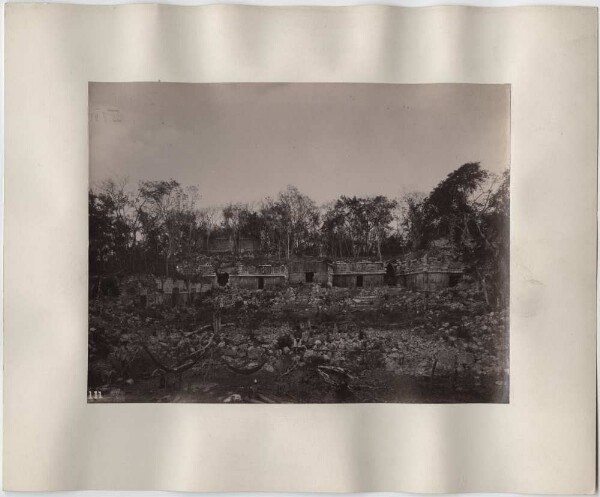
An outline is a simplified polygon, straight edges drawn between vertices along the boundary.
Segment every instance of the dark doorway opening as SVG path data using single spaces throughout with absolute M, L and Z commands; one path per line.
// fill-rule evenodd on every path
M 139 302 L 141 307 L 147 307 L 147 295 L 140 295 L 140 300 Z
M 364 282 L 363 277 L 363 275 L 357 275 L 356 286 L 359 287 L 363 287 Z
M 385 282 L 387 285 L 392 286 L 396 284 L 397 282 L 397 278 L 395 273 L 394 266 L 390 263 L 389 263 L 386 268 Z
M 217 278 L 217 282 L 219 286 L 224 286 L 228 283 L 229 277 L 229 273 L 225 272 L 223 273 L 218 273 Z
M 179 288 L 173 288 L 172 297 L 172 304 L 174 307 L 178 305 L 179 299 Z
M 258 280 L 258 289 L 264 289 L 265 279 L 264 277 L 259 277 Z
M 459 284 L 461 278 L 461 274 L 450 274 L 449 279 L 449 286 L 452 287 L 453 287 Z
M 314 279 L 314 272 L 306 272 L 305 275 L 305 282 L 308 283 L 313 283 Z

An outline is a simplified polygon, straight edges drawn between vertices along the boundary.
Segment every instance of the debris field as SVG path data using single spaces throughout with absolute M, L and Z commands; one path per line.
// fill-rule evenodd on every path
M 491 310 L 479 290 L 466 286 L 449 288 L 437 293 L 414 292 L 395 286 L 349 289 L 306 284 L 300 286 L 258 291 L 224 288 L 213 289 L 191 304 L 184 306 L 153 305 L 143 307 L 126 298 L 100 297 L 89 301 L 89 358 L 88 389 L 101 395 L 94 402 L 294 403 L 371 402 L 435 403 L 508 402 L 509 353 L 508 310 Z

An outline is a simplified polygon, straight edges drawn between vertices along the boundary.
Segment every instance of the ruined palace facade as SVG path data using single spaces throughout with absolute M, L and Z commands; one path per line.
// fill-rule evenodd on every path
M 260 244 L 258 240 L 251 238 L 239 238 L 237 241 L 231 238 L 212 238 L 207 242 L 206 251 L 210 254 L 232 254 L 236 253 L 243 254 L 252 254 L 258 252 L 260 247 Z
M 176 306 L 192 303 L 202 294 L 210 290 L 216 286 L 216 274 L 213 267 L 207 267 L 204 274 L 198 274 L 187 278 L 177 277 L 157 277 L 149 275 L 128 277 L 121 285 L 124 291 L 120 298 L 124 303 L 140 305 L 144 307 L 161 304 Z
M 286 267 L 283 265 L 273 265 L 269 264 L 255 265 L 245 265 L 239 264 L 227 272 L 222 272 L 218 277 L 220 285 L 224 280 L 226 285 L 235 288 L 250 290 L 258 290 L 276 288 L 285 285 L 286 281 Z M 226 279 L 223 275 L 227 275 Z
M 414 259 L 403 261 L 393 261 L 387 264 L 387 277 L 389 281 L 393 278 L 394 283 L 407 289 L 412 291 L 427 292 L 437 292 L 456 285 L 461 281 L 464 270 L 462 263 L 452 261 L 445 261 L 425 256 L 419 259 Z
M 329 286 L 332 284 L 333 269 L 331 264 L 326 261 L 310 260 L 299 260 L 297 261 L 291 261 L 288 265 L 288 281 L 290 285 L 308 283 L 314 283 Z
M 362 262 L 334 262 L 332 266 L 333 271 L 332 278 L 332 284 L 337 287 L 354 288 L 368 288 L 384 285 L 385 270 L 383 262 L 376 262 L 364 261 Z
M 385 285 L 400 286 L 412 291 L 425 292 L 437 292 L 456 285 L 461 281 L 464 269 L 460 262 L 449 262 L 425 256 L 419 259 L 395 260 L 386 263 L 377 261 L 348 261 L 300 260 L 291 261 L 287 264 L 248 264 L 240 261 L 227 264 L 209 263 L 204 259 L 199 262 L 188 262 L 173 264 L 169 277 L 148 275 L 132 276 L 122 281 L 124 292 L 122 298 L 128 302 L 144 306 L 159 304 L 178 306 L 193 303 L 201 294 L 216 288 L 231 288 L 245 290 L 265 290 L 279 288 L 289 285 L 315 284 L 329 287 L 354 288 L 371 288 Z

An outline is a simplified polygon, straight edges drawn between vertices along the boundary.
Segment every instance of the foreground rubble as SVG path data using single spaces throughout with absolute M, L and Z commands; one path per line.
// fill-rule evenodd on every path
M 473 289 L 450 289 L 434 294 L 415 293 L 396 287 L 361 289 L 326 288 L 315 285 L 268 291 L 219 290 L 208 293 L 192 306 L 138 308 L 119 299 L 103 299 L 90 302 L 90 389 L 103 391 L 102 401 L 236 402 L 508 402 L 508 310 L 489 310 L 480 293 Z

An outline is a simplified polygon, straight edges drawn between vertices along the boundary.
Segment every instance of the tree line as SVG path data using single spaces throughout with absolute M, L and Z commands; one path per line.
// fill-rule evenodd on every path
M 509 187 L 509 173 L 499 176 L 489 173 L 478 163 L 467 163 L 452 172 L 429 193 L 411 192 L 394 199 L 382 195 L 358 197 L 342 196 L 321 206 L 291 185 L 277 195 L 254 203 L 231 203 L 218 207 L 199 207 L 200 189 L 194 186 L 184 186 L 175 180 L 143 181 L 134 186 L 125 180 L 108 180 L 89 191 L 90 274 L 99 274 L 141 271 L 167 273 L 171 262 L 196 256 L 206 250 L 215 238 L 231 239 L 234 254 L 240 247 L 240 240 L 250 238 L 255 240 L 262 254 L 279 259 L 307 256 L 338 258 L 387 256 L 427 249 L 439 239 L 447 240 L 466 264 L 472 266 L 474 271 L 499 264 L 508 257 Z

